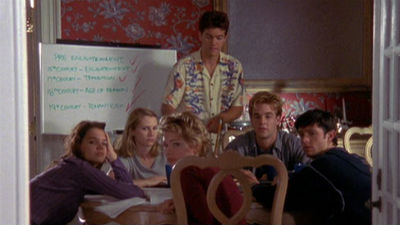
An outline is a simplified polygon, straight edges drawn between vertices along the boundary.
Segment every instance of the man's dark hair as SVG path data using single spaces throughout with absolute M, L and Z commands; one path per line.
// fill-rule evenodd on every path
M 309 110 L 298 117 L 295 123 L 295 127 L 297 130 L 304 127 L 315 124 L 323 129 L 325 134 L 330 131 L 335 130 L 337 129 L 336 120 L 331 113 L 318 109 L 312 109 L 314 110 Z M 333 140 L 333 144 L 337 145 L 337 139 L 336 136 Z
M 219 28 L 225 31 L 225 34 L 227 34 L 229 27 L 229 20 L 227 14 L 223 12 L 219 11 L 207 11 L 201 15 L 199 22 L 199 29 L 201 33 L 203 33 L 205 29 L 212 28 Z

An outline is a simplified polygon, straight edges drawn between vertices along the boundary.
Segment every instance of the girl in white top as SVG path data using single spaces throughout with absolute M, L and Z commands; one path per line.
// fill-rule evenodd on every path
M 134 183 L 135 184 L 140 187 L 147 187 L 164 185 L 168 182 L 165 173 L 166 158 L 163 152 L 162 153 L 158 142 L 158 124 L 157 115 L 151 110 L 144 108 L 138 108 L 130 113 L 121 139 L 117 147 L 115 146 L 122 162 L 131 175 Z

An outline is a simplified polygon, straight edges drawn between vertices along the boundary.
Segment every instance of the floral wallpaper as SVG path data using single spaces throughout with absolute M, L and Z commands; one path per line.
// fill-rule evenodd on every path
M 177 50 L 179 58 L 199 48 L 200 44 L 198 37 L 198 20 L 203 12 L 213 9 L 212 0 L 103 0 L 61 0 L 61 21 L 62 39 L 69 40 L 78 40 L 102 42 L 129 43 L 160 46 L 162 48 Z
M 178 53 L 178 58 L 197 50 L 200 46 L 198 35 L 197 23 L 200 16 L 203 12 L 213 9 L 212 0 L 61 0 L 61 21 L 62 39 L 69 40 L 78 40 L 102 42 L 128 43 L 158 46 L 168 49 L 176 49 Z M 284 125 L 291 126 L 294 118 L 303 112 L 313 108 L 320 108 L 331 112 L 339 118 L 343 118 L 343 101 L 345 101 L 347 119 L 352 125 L 367 126 L 371 123 L 371 92 L 350 92 L 348 93 L 282 93 L 281 97 L 285 103 L 282 121 Z M 246 121 L 249 115 L 242 116 Z M 253 94 L 249 92 L 247 98 Z
M 349 92 L 345 93 L 281 93 L 280 96 L 284 104 L 283 107 L 283 111 L 281 121 L 281 128 L 289 131 L 293 131 L 295 119 L 301 114 L 308 110 L 317 108 L 331 112 L 341 123 L 342 125 L 353 126 L 369 126 L 372 122 L 372 115 L 371 104 L 372 106 L 371 92 Z M 249 89 L 246 98 L 249 101 L 254 93 Z M 245 115 L 240 119 L 245 120 L 249 120 L 249 115 Z M 346 120 L 344 120 L 344 114 L 346 114 Z

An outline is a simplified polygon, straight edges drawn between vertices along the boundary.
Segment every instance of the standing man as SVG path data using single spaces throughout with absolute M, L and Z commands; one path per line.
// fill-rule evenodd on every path
M 271 154 L 283 161 L 289 171 L 294 170 L 295 165 L 299 163 L 307 163 L 309 160 L 302 150 L 300 139 L 294 135 L 285 132 L 278 129 L 279 124 L 282 113 L 282 106 L 283 104 L 280 98 L 276 95 L 266 91 L 261 91 L 254 94 L 249 103 L 249 113 L 253 130 L 237 137 L 231 142 L 228 145 L 224 150 L 235 150 L 245 156 L 257 156 L 263 154 Z M 259 169 L 254 172 L 258 180 L 267 172 L 268 179 L 272 178 L 274 171 L 263 171 Z M 254 176 L 248 178 L 249 180 L 258 183 Z M 252 175 L 252 174 L 247 173 L 248 177 Z M 270 167 L 263 167 L 268 169 Z
M 357 155 L 348 153 L 345 149 L 336 147 L 336 122 L 334 118 L 330 113 L 317 109 L 308 111 L 300 116 L 295 122 L 295 126 L 300 136 L 304 152 L 314 160 L 300 171 L 294 174 L 289 181 L 285 205 L 286 209 L 307 211 L 311 213 L 310 218 L 314 219 L 308 224 L 371 224 L 371 210 L 370 206 L 371 194 L 371 176 L 370 167 L 364 159 Z M 274 186 L 257 185 L 253 186 L 253 194 L 257 200 L 265 205 L 271 205 Z
M 231 56 L 221 52 L 223 46 L 226 41 L 229 25 L 229 21 L 226 13 L 215 11 L 207 11 L 201 17 L 199 23 L 201 46 L 199 50 L 178 61 L 170 74 L 169 80 L 166 87 L 164 100 L 162 106 L 162 114 L 167 115 L 177 111 L 190 111 L 194 113 L 206 123 L 208 131 L 212 133 L 216 133 L 220 122 L 228 123 L 239 117 L 242 113 L 243 71 L 241 63 L 236 59 Z

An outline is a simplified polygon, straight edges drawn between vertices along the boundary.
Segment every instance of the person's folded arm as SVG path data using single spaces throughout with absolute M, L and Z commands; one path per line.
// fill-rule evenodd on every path
M 163 103 L 161 107 L 162 116 L 163 115 L 169 115 L 175 112 L 175 108 L 169 104 L 167 104 Z
M 134 179 L 133 182 L 136 185 L 140 187 L 151 187 L 167 183 L 167 179 L 166 176 L 155 176 L 145 179 Z
M 142 189 L 132 183 L 132 181 L 127 171 L 118 158 L 115 161 L 111 162 L 115 176 L 115 180 L 108 176 L 102 171 L 92 166 L 86 161 L 77 159 L 77 164 L 80 168 L 78 169 L 81 171 L 80 182 L 83 188 L 90 191 L 100 194 L 109 195 L 117 198 L 122 199 L 133 197 L 146 197 Z

